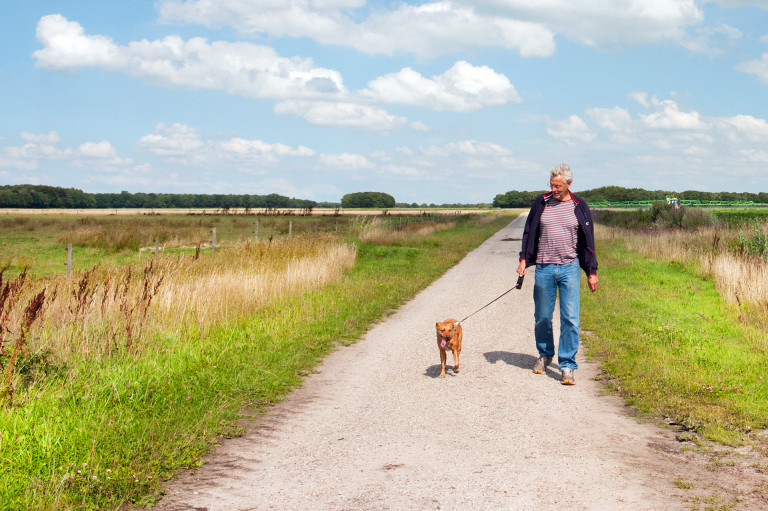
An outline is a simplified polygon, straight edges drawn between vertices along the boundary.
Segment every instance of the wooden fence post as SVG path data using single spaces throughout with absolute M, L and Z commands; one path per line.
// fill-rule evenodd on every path
M 154 256 L 157 260 L 159 253 L 159 239 L 157 238 L 155 238 L 155 245 L 154 252 Z
M 259 224 L 258 220 L 255 221 L 254 232 L 254 236 L 256 241 L 258 241 L 259 236 L 258 233 L 259 228 Z
M 289 232 L 288 234 L 289 240 L 292 236 L 292 221 L 293 220 L 289 221 Z
M 212 241 L 211 245 L 212 251 L 212 255 L 215 254 L 216 238 L 216 228 L 213 228 L 212 231 Z
M 67 275 L 68 279 L 72 279 L 73 254 L 72 253 L 72 245 L 70 242 L 67 246 L 67 261 L 66 265 L 67 271 Z

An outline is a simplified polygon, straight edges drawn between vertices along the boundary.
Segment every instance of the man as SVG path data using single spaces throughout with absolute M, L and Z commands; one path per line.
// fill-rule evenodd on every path
M 556 298 L 559 292 L 561 325 L 558 352 L 558 361 L 563 385 L 575 385 L 574 372 L 578 366 L 575 359 L 579 345 L 580 279 L 580 267 L 587 273 L 589 289 L 593 292 L 598 288 L 597 270 L 598 264 L 595 252 L 594 233 L 591 211 L 584 200 L 570 192 L 572 173 L 568 165 L 562 164 L 550 170 L 550 192 L 536 197 L 529 213 L 524 230 L 517 274 L 525 275 L 527 266 L 536 265 L 534 289 L 535 317 L 535 339 L 539 357 L 533 369 L 533 373 L 544 374 L 554 355 L 554 344 L 552 322 Z

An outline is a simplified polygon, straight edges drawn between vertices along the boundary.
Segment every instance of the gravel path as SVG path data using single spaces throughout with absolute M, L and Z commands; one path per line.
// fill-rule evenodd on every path
M 155 510 L 274 510 L 431 509 L 454 510 L 656 510 L 683 509 L 682 492 L 675 484 L 674 460 L 663 454 L 670 434 L 629 417 L 616 398 L 601 395 L 600 383 L 592 379 L 597 369 L 580 355 L 576 386 L 560 386 L 556 363 L 545 376 L 531 373 L 537 355 L 533 340 L 532 271 L 528 275 L 521 291 L 515 290 L 465 321 L 460 375 L 448 369 L 446 379 L 440 379 L 434 323 L 450 317 L 462 319 L 513 286 L 524 218 L 520 216 L 390 317 L 373 327 L 357 344 L 335 350 L 303 385 L 270 411 L 243 437 L 225 441 L 196 472 L 188 473 L 170 482 Z

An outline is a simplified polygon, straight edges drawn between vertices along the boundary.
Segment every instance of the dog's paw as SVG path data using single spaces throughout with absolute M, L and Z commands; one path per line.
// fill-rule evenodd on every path
M 445 378 L 445 373 L 441 373 L 439 376 L 439 378 Z

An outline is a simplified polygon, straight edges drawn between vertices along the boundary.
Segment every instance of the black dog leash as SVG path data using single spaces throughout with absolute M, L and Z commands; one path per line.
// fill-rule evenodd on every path
M 512 288 L 508 290 L 487 304 L 463 319 L 461 321 L 454 323 L 454 326 L 458 325 L 464 322 L 465 320 L 479 312 L 501 298 L 510 292 L 515 289 L 521 289 L 523 283 L 524 275 L 519 275 L 516 285 Z

